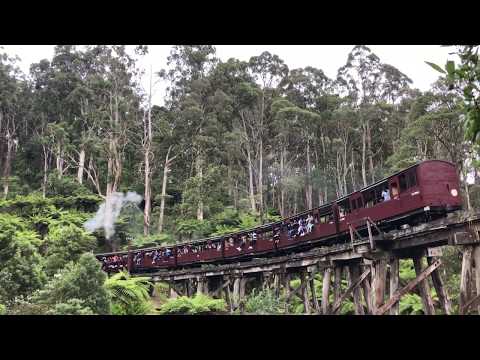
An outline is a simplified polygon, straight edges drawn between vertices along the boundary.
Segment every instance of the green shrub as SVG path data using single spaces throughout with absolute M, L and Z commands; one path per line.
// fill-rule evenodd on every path
M 70 299 L 65 303 L 60 303 L 55 305 L 54 309 L 48 311 L 47 314 L 50 315 L 94 315 L 93 311 L 87 306 L 86 307 L 83 300 L 77 299 Z
M 257 293 L 254 289 L 247 299 L 245 306 L 245 312 L 253 314 L 279 314 L 283 313 L 284 309 L 284 305 L 280 299 L 276 296 L 274 291 L 270 289 L 262 290 Z
M 6 313 L 6 309 L 5 305 L 1 304 L 0 305 L 0 315 L 5 315 Z
M 104 286 L 110 295 L 112 303 L 111 308 L 111 313 L 114 315 L 142 315 L 150 313 L 153 311 L 153 306 L 150 299 L 149 291 L 152 284 L 147 277 L 133 277 L 127 272 L 120 272 L 115 274 L 106 280 Z
M 199 294 L 192 298 L 184 296 L 179 297 L 175 299 L 170 299 L 168 302 L 161 306 L 159 313 L 162 314 L 205 314 L 215 312 L 226 312 L 226 302 L 222 299 L 214 299 L 202 294 Z
M 92 254 L 86 253 L 81 256 L 77 263 L 70 262 L 64 268 L 54 275 L 52 279 L 47 283 L 43 289 L 34 294 L 33 299 L 35 303 L 47 305 L 54 308 L 57 304 L 66 303 L 71 299 L 78 299 L 84 301 L 85 307 L 89 307 L 95 314 L 109 314 L 110 310 L 110 297 L 104 286 L 106 275 L 101 269 L 101 264 Z

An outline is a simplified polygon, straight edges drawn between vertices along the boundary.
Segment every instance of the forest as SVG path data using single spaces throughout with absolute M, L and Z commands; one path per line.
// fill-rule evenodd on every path
M 0 46 L 0 178 L 2 191 L 0 201 L 0 314 L 140 314 L 225 312 L 223 301 L 202 296 L 169 300 L 166 287 L 156 283 L 153 298 L 149 293 L 149 278 L 133 277 L 124 272 L 108 277 L 92 254 L 138 247 L 176 243 L 246 229 L 319 206 L 372 183 L 392 173 L 426 159 L 442 159 L 455 163 L 462 185 L 461 194 L 467 211 L 480 207 L 479 150 L 477 136 L 480 129 L 480 66 L 477 46 L 456 46 L 458 61 L 437 65 L 425 59 L 425 71 L 438 71 L 438 79 L 427 92 L 414 88 L 408 75 L 384 62 L 366 46 L 354 46 L 333 79 L 314 66 L 292 69 L 277 55 L 265 52 L 244 61 L 233 58 L 221 62 L 213 45 L 172 45 L 166 68 L 155 74 L 139 66 L 139 60 L 149 52 L 148 46 L 136 46 L 133 52 L 122 45 L 72 46 L 56 45 L 53 57 L 31 65 L 28 73 L 21 72 L 17 55 L 4 53 Z M 112 237 L 103 230 L 88 231 L 83 227 L 109 195 L 119 192 L 135 192 L 143 197 L 140 207 L 127 208 L 117 219 Z M 245 305 L 249 313 L 282 314 L 282 301 L 267 291 L 252 294 Z M 444 257 L 447 291 L 457 293 L 461 251 L 450 248 Z M 422 314 L 421 298 L 413 292 L 400 302 L 401 314 Z M 161 81 L 167 88 L 163 106 L 152 105 L 152 86 Z M 412 262 L 402 261 L 400 270 L 402 283 L 415 277 Z M 299 298 L 290 312 L 301 314 L 304 306 Z M 342 314 L 352 314 L 352 303 L 342 307 Z M 141 79 L 148 76 L 150 88 L 141 87 Z M 300 286 L 297 278 L 291 286 Z M 315 282 L 321 285 L 321 274 Z

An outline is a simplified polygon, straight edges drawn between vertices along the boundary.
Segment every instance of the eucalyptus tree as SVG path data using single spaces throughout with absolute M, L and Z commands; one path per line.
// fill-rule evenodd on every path
M 366 187 L 368 183 L 367 176 L 367 161 L 370 175 L 371 181 L 375 181 L 374 151 L 373 137 L 376 136 L 375 131 L 378 127 L 378 117 L 371 110 L 371 106 L 375 106 L 380 102 L 386 100 L 395 101 L 406 92 L 407 87 L 411 80 L 402 73 L 392 66 L 382 63 L 379 57 L 373 53 L 367 46 L 355 46 L 348 56 L 346 65 L 342 66 L 338 71 L 337 78 L 337 83 L 341 94 L 349 97 L 352 105 L 357 112 L 361 123 L 361 141 L 362 145 L 361 156 L 361 169 L 363 184 Z
M 252 112 L 254 124 L 253 125 L 255 137 L 257 142 L 258 174 L 258 189 L 260 210 L 260 214 L 263 220 L 264 209 L 263 190 L 264 154 L 264 145 L 268 124 L 270 124 L 272 119 L 271 114 L 268 110 L 269 106 L 279 91 L 278 86 L 288 73 L 288 66 L 277 55 L 273 55 L 268 52 L 264 52 L 258 56 L 251 57 L 249 61 L 249 69 L 254 79 L 260 82 L 261 86 L 260 96 L 258 100 L 258 105 L 254 107 Z
M 21 126 L 22 98 L 26 93 L 22 93 L 21 72 L 16 63 L 19 59 L 18 57 L 14 58 L 9 56 L 5 53 L 0 53 L 0 164 L 2 168 L 3 188 L 3 196 L 6 198 L 9 192 L 9 184 L 13 159 L 19 144 L 18 140 L 19 136 L 18 132 Z
M 202 185 L 203 170 L 209 153 L 215 146 L 215 138 L 212 133 L 216 131 L 216 116 L 211 101 L 214 92 L 209 83 L 208 75 L 217 61 L 215 57 L 215 47 L 208 45 L 180 45 L 172 48 L 167 64 L 170 68 L 165 74 L 170 83 L 167 106 L 181 119 L 179 126 L 184 135 L 179 139 L 183 149 L 183 156 L 190 158 L 198 180 L 197 184 L 201 189 Z M 204 217 L 203 201 L 200 196 L 197 205 L 197 219 L 201 221 Z

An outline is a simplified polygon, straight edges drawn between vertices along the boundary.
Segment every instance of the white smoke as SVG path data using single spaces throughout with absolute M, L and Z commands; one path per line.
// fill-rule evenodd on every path
M 101 204 L 95 216 L 84 223 L 84 228 L 88 231 L 92 232 L 103 227 L 107 239 L 110 239 L 115 233 L 114 225 L 122 209 L 126 204 L 131 203 L 138 205 L 142 200 L 142 196 L 134 192 L 127 192 L 126 194 L 119 192 L 115 192 L 108 196 L 105 202 Z

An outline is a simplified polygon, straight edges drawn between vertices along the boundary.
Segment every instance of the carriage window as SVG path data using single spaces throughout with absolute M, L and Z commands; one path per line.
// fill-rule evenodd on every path
M 357 206 L 359 209 L 363 207 L 363 201 L 361 197 L 357 199 Z
M 405 174 L 401 174 L 399 177 L 400 192 L 402 192 L 406 190 L 407 188 L 407 181 L 406 176 Z
M 373 206 L 374 204 L 374 198 L 375 198 L 374 194 L 374 190 L 370 190 L 364 193 L 363 192 L 363 197 L 365 200 L 366 207 L 369 208 Z
M 339 203 L 338 204 L 340 216 L 341 217 L 351 212 L 350 205 L 350 203 L 348 199 L 346 199 Z
M 413 187 L 417 185 L 416 178 L 415 168 L 407 173 L 407 178 L 408 188 Z

